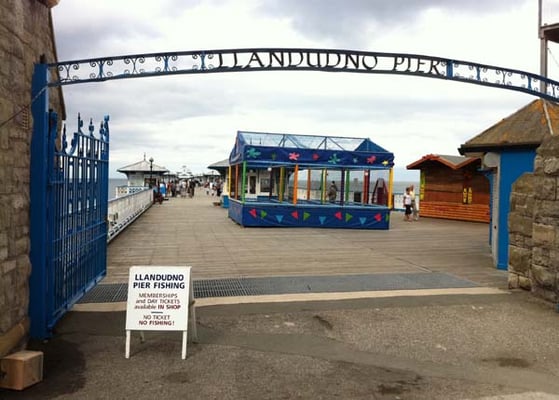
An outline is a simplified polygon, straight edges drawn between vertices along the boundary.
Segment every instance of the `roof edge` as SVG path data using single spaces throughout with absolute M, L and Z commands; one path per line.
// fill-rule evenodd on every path
M 509 149 L 516 149 L 514 150 L 523 149 L 534 149 L 540 146 L 542 143 L 529 142 L 519 143 L 510 144 L 512 143 L 490 144 L 468 145 L 463 144 L 457 149 L 462 156 L 468 153 L 479 152 L 488 152 L 504 150 Z
M 424 156 L 420 159 L 406 166 L 406 169 L 420 169 L 419 166 L 428 161 L 435 161 L 440 163 L 454 170 L 457 170 L 479 159 L 478 157 L 467 157 L 467 159 L 457 164 L 451 162 L 444 158 L 444 156 L 435 154 L 429 154 Z

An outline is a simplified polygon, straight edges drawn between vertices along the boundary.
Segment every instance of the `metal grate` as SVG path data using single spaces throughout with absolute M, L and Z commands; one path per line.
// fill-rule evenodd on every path
M 334 276 L 300 276 L 261 278 L 237 278 L 198 280 L 193 280 L 194 298 L 200 298 L 265 295 L 272 294 L 319 293 L 393 290 L 405 290 L 478 287 L 479 285 L 474 282 L 443 273 L 405 273 L 401 274 L 338 275 Z M 81 299 L 79 303 L 106 303 L 127 301 L 128 284 L 102 284 L 95 287 Z
M 242 279 L 233 278 L 231 279 L 193 280 L 194 297 L 197 298 L 221 297 L 238 296 L 244 296 L 253 295 L 243 285 Z
M 433 289 L 442 288 L 477 287 L 476 283 L 443 273 L 410 273 L 408 274 L 381 274 L 359 275 L 324 276 L 279 277 L 269 278 L 246 278 L 244 283 L 250 293 L 255 294 L 283 294 L 306 293 L 348 292 L 365 291 Z
M 89 291 L 78 303 L 100 303 L 123 302 L 127 300 L 128 284 L 99 284 Z

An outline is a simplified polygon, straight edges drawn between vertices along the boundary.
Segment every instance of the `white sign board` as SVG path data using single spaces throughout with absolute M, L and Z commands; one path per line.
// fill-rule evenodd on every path
M 126 358 L 129 358 L 130 330 L 183 331 L 183 360 L 186 355 L 186 333 L 188 329 L 189 309 L 193 302 L 192 285 L 190 275 L 191 267 L 185 266 L 132 266 L 129 272 L 128 294 L 126 320 L 127 341 L 126 348 Z

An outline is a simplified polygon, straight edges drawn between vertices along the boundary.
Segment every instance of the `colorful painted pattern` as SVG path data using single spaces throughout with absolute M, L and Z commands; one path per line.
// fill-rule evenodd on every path
M 368 139 L 364 138 L 349 138 L 303 135 L 254 132 L 248 132 L 238 131 L 235 142 L 235 146 L 230 155 L 229 161 L 232 166 L 246 161 L 248 167 L 260 167 L 274 165 L 281 165 L 292 166 L 296 164 L 310 167 L 368 169 L 390 169 L 394 164 L 394 155 L 390 152 Z
M 244 156 L 237 156 L 235 161 L 242 160 L 246 160 L 249 166 L 258 166 L 262 164 L 266 165 L 271 162 L 276 165 L 280 164 L 291 165 L 297 164 L 311 166 L 324 166 L 329 168 L 352 167 L 356 168 L 381 169 L 386 169 L 393 166 L 393 157 L 392 153 L 382 153 L 372 154 L 368 152 L 347 151 L 343 152 L 328 150 L 319 151 L 298 149 L 298 150 L 260 147 L 246 147 L 244 150 Z
M 321 206 L 313 206 L 282 204 L 250 203 L 243 204 L 237 201 L 231 201 L 229 208 L 229 217 L 242 226 L 310 227 L 331 228 L 372 229 L 389 229 L 389 220 L 390 216 L 388 208 L 367 206 L 359 207 L 339 207 L 331 205 Z

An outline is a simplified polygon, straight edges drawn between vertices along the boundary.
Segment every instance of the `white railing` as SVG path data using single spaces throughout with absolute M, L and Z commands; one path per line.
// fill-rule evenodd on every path
M 397 193 L 393 194 L 393 209 L 399 211 L 404 211 L 405 209 L 403 202 L 404 193 Z M 420 206 L 420 202 L 418 194 L 416 194 L 415 199 L 417 210 L 419 210 Z
M 141 190 L 135 190 L 126 195 L 109 200 L 108 207 L 108 227 L 109 225 L 107 240 L 109 242 L 121 232 L 125 228 L 152 205 L 153 201 L 153 191 L 148 188 L 142 187 Z
M 144 190 L 147 188 L 144 186 L 130 186 L 124 185 L 122 186 L 117 186 L 115 190 L 116 192 L 115 194 L 116 198 L 119 198 L 127 195 L 136 193 Z

